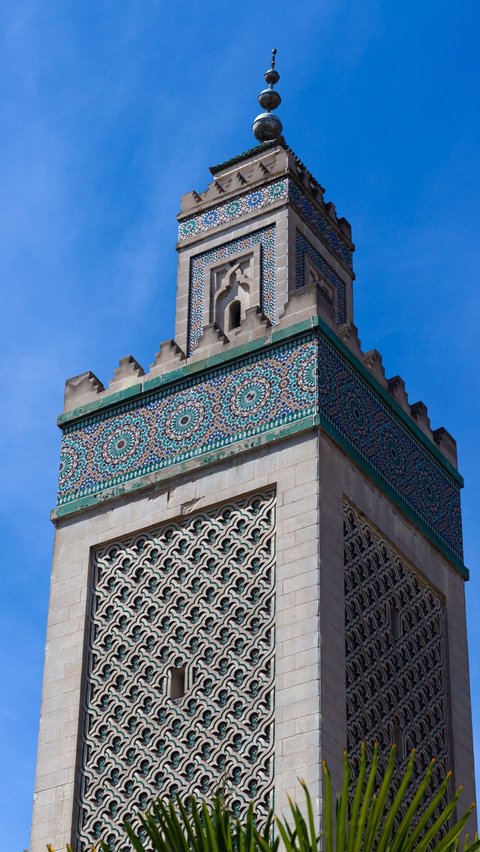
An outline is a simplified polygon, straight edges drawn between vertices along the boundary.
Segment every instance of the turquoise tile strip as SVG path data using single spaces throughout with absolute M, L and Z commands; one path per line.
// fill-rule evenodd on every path
M 253 212 L 257 212 L 281 201 L 290 201 L 315 232 L 348 269 L 352 270 L 352 252 L 350 247 L 341 235 L 328 221 L 293 180 L 286 177 L 237 195 L 225 202 L 211 206 L 206 210 L 181 220 L 178 227 L 178 243 L 195 236 L 204 235 L 221 226 L 228 225 Z
M 216 454 L 219 459 L 228 447 L 232 453 L 244 440 L 263 436 L 275 440 L 279 429 L 283 436 L 297 424 L 309 429 L 317 422 L 441 548 L 458 564 L 463 559 L 459 488 L 462 480 L 437 458 L 439 452 L 399 415 L 376 386 L 330 338 L 326 330 L 314 329 L 258 351 L 203 371 L 65 425 L 61 458 L 58 507 L 90 503 L 109 489 L 133 487 L 141 477 L 198 458 L 200 463 Z
M 204 234 L 221 225 L 230 223 L 248 214 L 264 208 L 274 203 L 287 198 L 288 194 L 288 181 L 286 177 L 263 186 L 258 187 L 253 190 L 237 195 L 226 202 L 210 207 L 205 211 L 187 218 L 179 222 L 178 233 L 179 242 L 193 236 Z

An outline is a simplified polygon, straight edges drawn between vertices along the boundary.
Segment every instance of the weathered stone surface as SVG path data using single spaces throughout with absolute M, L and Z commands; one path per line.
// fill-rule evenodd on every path
M 65 411 L 84 405 L 93 401 L 104 391 L 104 386 L 96 376 L 90 371 L 88 371 L 66 380 L 65 386 L 64 407 Z

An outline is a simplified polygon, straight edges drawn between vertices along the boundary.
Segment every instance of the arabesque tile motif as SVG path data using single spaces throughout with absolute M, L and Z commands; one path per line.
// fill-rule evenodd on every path
M 354 366 L 321 331 L 312 331 L 199 375 L 158 391 L 144 394 L 135 400 L 65 426 L 62 447 L 58 504 L 62 506 L 167 467 L 220 449 L 239 441 L 305 420 L 305 428 L 312 428 L 314 414 L 329 434 L 364 464 L 373 477 L 377 477 L 395 500 L 399 499 L 458 559 L 462 559 L 462 542 L 459 485 L 423 443 Z

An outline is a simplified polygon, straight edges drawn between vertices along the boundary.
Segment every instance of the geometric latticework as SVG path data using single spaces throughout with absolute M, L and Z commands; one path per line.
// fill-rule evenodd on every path
M 230 807 L 239 815 L 253 797 L 261 814 L 268 812 L 273 794 L 274 694 L 275 494 L 269 491 L 214 508 L 101 547 L 92 554 L 92 603 L 89 628 L 77 829 L 79 848 L 87 848 L 101 836 L 116 850 L 128 849 L 121 823 L 147 807 L 154 798 L 195 793 L 207 798 L 223 785 L 228 786 Z
M 444 777 L 450 768 L 448 691 L 443 600 L 350 506 L 344 505 L 346 682 L 347 696 L 347 747 L 357 769 L 359 744 L 364 740 L 369 751 L 374 741 L 378 742 L 382 764 L 392 743 L 396 743 L 400 760 L 416 748 L 416 774 L 424 773 L 432 758 L 436 759 L 436 777 Z

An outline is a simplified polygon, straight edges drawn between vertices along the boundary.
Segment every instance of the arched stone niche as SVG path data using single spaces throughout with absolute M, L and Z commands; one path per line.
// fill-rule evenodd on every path
M 260 304 L 260 246 L 256 245 L 246 252 L 237 254 L 219 263 L 209 265 L 205 271 L 205 289 L 206 293 L 204 319 L 204 326 L 214 322 L 226 333 L 240 326 L 245 317 L 246 312 L 249 308 Z

